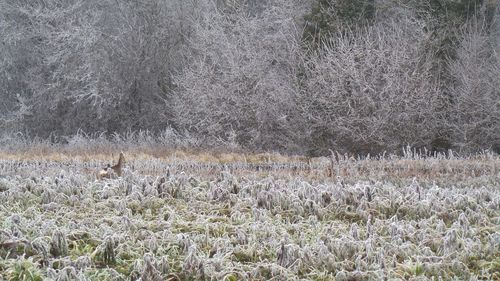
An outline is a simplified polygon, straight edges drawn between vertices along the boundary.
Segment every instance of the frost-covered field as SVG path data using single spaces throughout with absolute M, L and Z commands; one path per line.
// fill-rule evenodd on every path
M 220 165 L 184 160 L 162 159 L 128 154 L 123 178 L 95 181 L 95 171 L 104 164 L 103 157 L 80 156 L 36 157 L 4 157 L 0 164 L 0 280 L 313 280 L 500 280 L 500 158 L 487 154 L 468 159 L 425 159 L 417 157 L 374 159 L 317 159 L 309 163 L 290 162 L 257 164 L 239 163 Z

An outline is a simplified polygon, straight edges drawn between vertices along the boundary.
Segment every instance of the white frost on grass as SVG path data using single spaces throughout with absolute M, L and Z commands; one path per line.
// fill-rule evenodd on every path
M 451 179 L 390 178 L 387 172 L 378 178 L 361 180 L 354 177 L 339 180 L 318 175 L 296 175 L 285 172 L 222 171 L 214 177 L 194 163 L 176 170 L 160 161 L 135 160 L 135 170 L 128 169 L 122 178 L 97 181 L 79 168 L 89 165 L 75 160 L 71 163 L 47 162 L 41 166 L 26 161 L 19 165 L 8 164 L 17 170 L 0 179 L 0 279 L 12 279 L 28 272 L 56 280 L 163 280 L 167 278 L 231 280 L 269 279 L 288 280 L 312 279 L 323 280 L 377 280 L 384 277 L 396 279 L 430 280 L 433 275 L 446 280 L 458 276 L 468 279 L 497 278 L 500 243 L 500 187 L 498 175 L 471 177 L 450 175 Z M 448 170 L 458 169 L 447 163 Z

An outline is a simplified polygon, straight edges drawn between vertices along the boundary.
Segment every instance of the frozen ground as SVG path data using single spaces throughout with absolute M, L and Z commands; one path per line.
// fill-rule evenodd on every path
M 88 156 L 5 157 L 0 163 L 0 280 L 139 280 L 303 280 L 500 280 L 500 160 L 498 156 L 482 155 L 470 159 L 422 158 L 417 157 L 374 159 L 317 159 L 309 163 L 280 160 L 282 162 L 214 164 L 197 160 L 177 160 L 128 155 L 123 177 L 101 181 L 95 181 L 95 171 L 105 163 Z

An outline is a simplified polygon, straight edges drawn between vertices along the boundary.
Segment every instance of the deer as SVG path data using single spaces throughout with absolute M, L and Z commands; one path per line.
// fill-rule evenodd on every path
M 104 168 L 100 170 L 97 174 L 97 180 L 101 180 L 105 178 L 111 178 L 113 173 L 114 174 L 119 177 L 121 177 L 122 173 L 122 166 L 124 165 L 125 159 L 123 152 L 120 152 L 119 158 L 117 164 L 112 166 L 109 164 Z

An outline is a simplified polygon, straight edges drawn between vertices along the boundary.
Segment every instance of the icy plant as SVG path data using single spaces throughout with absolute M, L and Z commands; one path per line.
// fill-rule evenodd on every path
M 161 276 L 161 272 L 160 272 L 155 268 L 154 263 L 153 257 L 150 255 L 146 254 L 144 257 L 144 270 L 140 278 L 141 280 L 160 281 L 162 280 Z
M 107 264 L 114 264 L 116 261 L 114 246 L 115 243 L 113 237 L 109 237 L 109 236 L 105 238 L 103 254 L 103 261 Z
M 52 236 L 52 240 L 50 244 L 50 252 L 54 257 L 64 256 L 68 255 L 68 247 L 66 238 L 64 233 L 60 230 L 55 230 Z
M 78 158 L 67 160 L 0 160 L 0 170 L 5 174 L 0 183 L 0 280 L 124 280 L 270 280 L 378 280 L 386 278 L 396 280 L 449 280 L 460 275 L 472 280 L 498 280 L 498 254 L 500 247 L 500 230 L 498 224 L 500 196 L 499 175 L 491 172 L 493 164 L 498 165 L 499 158 L 419 158 L 411 154 L 408 158 L 354 159 L 340 159 L 339 178 L 328 176 L 323 170 L 332 165 L 328 159 L 316 159 L 314 165 L 291 169 L 292 163 L 270 163 L 259 170 L 246 163 L 217 164 L 174 159 L 130 158 L 122 177 L 97 181 L 92 173 L 103 165 L 98 161 L 85 161 Z M 472 168 L 476 171 L 475 176 L 467 174 Z
M 32 258 L 27 259 L 21 258 L 20 260 L 14 261 L 12 265 L 7 269 L 4 276 L 8 280 L 16 280 L 42 281 L 43 277 L 42 273 L 37 267 Z
M 184 272 L 192 276 L 196 276 L 199 278 L 203 278 L 205 277 L 204 268 L 204 264 L 203 260 L 199 257 L 199 254 L 196 245 L 191 245 L 188 250 L 188 252 L 183 264 L 182 268 Z

